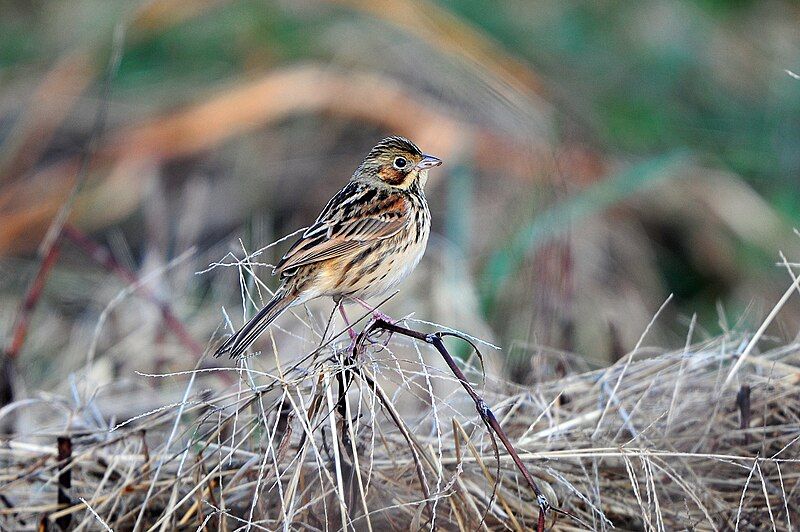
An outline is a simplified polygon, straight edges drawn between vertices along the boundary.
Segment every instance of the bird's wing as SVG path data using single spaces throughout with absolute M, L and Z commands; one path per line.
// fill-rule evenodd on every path
M 350 190 L 346 187 L 329 202 L 318 219 L 291 247 L 275 267 L 274 274 L 285 274 L 298 267 L 342 256 L 376 241 L 390 237 L 399 232 L 408 222 L 409 201 L 400 195 L 394 195 L 381 199 L 376 199 L 375 189 L 362 189 L 354 188 Z

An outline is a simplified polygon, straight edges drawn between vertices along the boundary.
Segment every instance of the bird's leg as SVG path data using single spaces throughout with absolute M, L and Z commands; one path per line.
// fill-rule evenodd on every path
M 373 321 L 383 320 L 388 323 L 395 325 L 400 322 L 399 320 L 395 320 L 379 310 L 371 306 L 362 299 L 360 298 L 350 298 L 371 312 L 373 316 Z M 383 346 L 386 347 L 391 339 L 392 334 L 393 333 L 389 332 L 388 336 L 383 342 Z
M 357 338 L 357 335 L 353 329 L 347 316 L 344 307 L 343 301 L 338 301 L 337 305 L 345 323 L 347 327 L 348 333 L 352 343 L 354 344 Z
M 393 324 L 398 322 L 379 310 L 371 306 L 362 299 L 355 297 L 350 298 L 359 304 L 366 309 L 370 311 L 375 319 L 380 319 Z

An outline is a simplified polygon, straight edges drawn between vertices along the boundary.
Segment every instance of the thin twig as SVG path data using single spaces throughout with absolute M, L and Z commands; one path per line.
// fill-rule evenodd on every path
M 394 324 L 378 318 L 366 331 L 370 331 L 380 329 L 399 334 L 422 341 L 431 345 L 438 351 L 461 384 L 474 402 L 479 415 L 483 421 L 497 436 L 503 444 L 520 472 L 530 488 L 535 495 L 539 508 L 537 531 L 542 532 L 545 525 L 546 513 L 551 507 L 547 499 L 520 458 L 513 445 L 488 405 L 476 392 L 445 347 L 442 339 L 444 333 L 427 334 Z
M 57 439 L 57 448 L 58 452 L 57 456 L 59 467 L 57 501 L 59 509 L 69 506 L 71 503 L 70 493 L 72 484 L 71 485 L 72 442 L 71 438 L 64 436 Z M 62 530 L 66 530 L 69 526 L 72 520 L 71 515 L 65 515 L 56 519 L 56 523 Z
M 60 242 L 56 241 L 50 248 L 40 264 L 36 274 L 28 287 L 27 291 L 18 311 L 13 329 L 12 338 L 4 353 L 7 360 L 15 360 L 24 344 L 32 314 L 43 292 L 48 277 L 60 254 Z

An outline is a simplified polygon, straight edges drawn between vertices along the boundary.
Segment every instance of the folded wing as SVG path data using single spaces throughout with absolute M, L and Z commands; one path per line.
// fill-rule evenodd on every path
M 306 230 L 287 252 L 275 267 L 274 273 L 286 277 L 291 276 L 299 267 L 343 256 L 353 252 L 376 241 L 396 235 L 409 221 L 410 202 L 401 195 L 391 195 L 382 200 L 366 203 L 358 201 L 358 196 L 343 203 L 336 209 L 326 208 L 314 224 Z

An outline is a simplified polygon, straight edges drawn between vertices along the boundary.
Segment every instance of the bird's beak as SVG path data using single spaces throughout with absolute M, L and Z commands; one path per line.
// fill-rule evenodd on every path
M 434 156 L 430 155 L 424 154 L 422 160 L 416 165 L 416 169 L 419 170 L 427 169 L 438 166 L 442 164 L 442 160 Z

